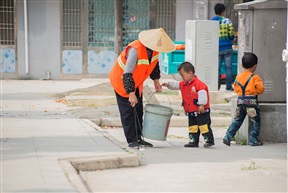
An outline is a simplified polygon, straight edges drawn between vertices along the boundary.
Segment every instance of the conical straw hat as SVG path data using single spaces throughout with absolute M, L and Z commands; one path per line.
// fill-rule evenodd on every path
M 145 30 L 140 32 L 139 35 L 139 39 L 142 44 L 150 49 L 154 51 L 161 52 L 171 52 L 175 50 L 175 45 L 170 38 L 163 29 L 164 28 L 159 28 L 157 29 Z

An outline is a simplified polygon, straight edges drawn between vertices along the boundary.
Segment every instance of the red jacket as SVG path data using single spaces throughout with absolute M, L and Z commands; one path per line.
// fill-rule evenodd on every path
M 182 104 L 184 109 L 186 113 L 190 112 L 194 112 L 198 111 L 198 107 L 199 105 L 197 104 L 198 100 L 198 91 L 203 90 L 205 90 L 207 93 L 207 104 L 203 107 L 206 109 L 210 108 L 210 102 L 208 89 L 207 85 L 200 80 L 199 80 L 197 76 L 195 75 L 193 79 L 189 82 L 188 83 L 183 81 L 182 81 L 179 83 L 182 96 L 183 103 Z

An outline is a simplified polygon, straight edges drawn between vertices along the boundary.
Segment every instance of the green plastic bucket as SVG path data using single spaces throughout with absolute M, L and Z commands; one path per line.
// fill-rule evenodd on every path
M 173 109 L 168 107 L 163 106 L 154 104 L 147 104 L 144 109 L 145 109 L 145 112 L 143 124 L 142 135 L 146 138 L 161 141 L 165 141 L 167 136 L 171 117 L 173 113 Z

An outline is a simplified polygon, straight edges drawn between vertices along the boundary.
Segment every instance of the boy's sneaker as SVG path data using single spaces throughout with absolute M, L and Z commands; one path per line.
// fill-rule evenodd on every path
M 148 147 L 153 147 L 153 145 L 151 143 L 147 142 L 142 139 L 141 138 L 138 142 L 138 144 Z
M 206 142 L 203 146 L 203 147 L 207 148 L 205 147 L 210 147 L 215 145 L 215 143 L 214 142 L 210 143 Z
M 193 142 L 189 142 L 189 143 L 184 145 L 184 147 L 199 147 L 199 145 L 197 143 Z
M 234 88 L 232 87 L 230 88 L 226 88 L 226 91 L 234 91 Z
M 263 144 L 263 143 L 257 140 L 253 141 L 251 140 L 248 144 L 251 146 L 262 146 Z
M 230 146 L 231 142 L 228 138 L 226 134 L 225 137 L 223 139 L 223 143 L 228 146 Z
M 248 145 L 253 146 L 261 146 L 264 144 L 258 140 L 258 139 L 254 137 L 250 137 L 250 141 L 249 141 Z
M 132 148 L 139 148 L 142 146 L 137 142 L 131 142 L 133 143 L 129 143 L 128 146 Z

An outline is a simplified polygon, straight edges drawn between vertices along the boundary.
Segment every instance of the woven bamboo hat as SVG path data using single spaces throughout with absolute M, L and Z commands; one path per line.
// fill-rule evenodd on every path
M 145 30 L 140 32 L 139 35 L 139 39 L 142 44 L 150 49 L 154 51 L 161 52 L 171 52 L 175 50 L 175 45 L 170 38 L 166 33 L 163 28 L 159 28 L 157 29 Z

